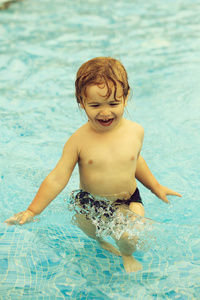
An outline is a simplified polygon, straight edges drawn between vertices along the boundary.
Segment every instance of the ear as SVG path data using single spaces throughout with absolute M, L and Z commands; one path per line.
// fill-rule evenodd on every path
M 124 101 L 124 105 L 126 108 L 128 100 L 128 96 L 127 96 Z
M 128 92 L 128 93 L 124 101 L 124 106 L 126 107 L 128 103 L 129 93 L 130 95 L 130 88 Z

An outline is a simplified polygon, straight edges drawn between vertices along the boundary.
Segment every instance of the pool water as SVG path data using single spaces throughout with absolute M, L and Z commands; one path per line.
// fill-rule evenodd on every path
M 168 1 L 151 0 L 146 2 L 132 1 L 91 0 L 84 2 L 79 0 L 35 1 L 24 0 L 23 2 L 13 4 L 9 9 L 0 11 L 0 44 L 1 154 L 0 249 L 0 299 L 164 299 L 199 299 L 200 291 L 200 220 L 199 173 L 200 126 L 199 117 L 200 113 L 199 20 L 200 3 L 196 0 Z M 68 211 L 69 193 L 78 187 L 78 169 L 76 168 L 67 187 L 47 209 L 38 217 L 39 221 L 21 226 L 8 227 L 3 221 L 17 212 L 26 209 L 33 198 L 41 182 L 58 161 L 65 143 L 72 133 L 86 122 L 86 117 L 77 106 L 74 94 L 74 82 L 77 69 L 85 61 L 96 56 L 112 56 L 120 59 L 128 71 L 130 84 L 134 93 L 124 116 L 141 124 L 145 130 L 145 137 L 142 154 L 159 182 L 181 193 L 183 198 L 168 197 L 171 202 L 168 206 L 139 184 L 146 212 L 146 217 L 155 220 L 154 225 L 147 226 L 142 239 L 143 243 L 134 256 L 143 263 L 143 270 L 134 274 L 126 274 L 122 265 L 122 258 L 114 256 L 100 248 L 97 243 L 87 237 L 71 223 L 72 213 Z

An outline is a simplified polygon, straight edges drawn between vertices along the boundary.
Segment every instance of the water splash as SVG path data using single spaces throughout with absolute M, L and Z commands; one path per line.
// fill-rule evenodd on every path
M 145 234 L 143 232 L 147 227 L 149 233 L 151 230 L 150 224 L 151 226 L 152 221 L 148 220 L 137 215 L 132 212 L 126 207 L 123 205 L 125 208 L 124 212 L 120 211 L 119 206 L 114 206 L 110 201 L 105 198 L 93 196 L 90 194 L 81 190 L 76 190 L 71 192 L 70 197 L 68 208 L 70 211 L 74 211 L 79 214 L 85 214 L 87 219 L 91 220 L 92 224 L 96 226 L 96 234 L 98 237 L 107 236 L 113 236 L 117 239 L 121 238 L 123 234 L 128 234 L 128 239 L 136 238 L 138 239 Z M 73 222 L 76 223 L 76 216 L 73 217 Z
M 125 234 L 130 241 L 137 242 L 137 250 L 142 251 L 146 251 L 150 248 L 153 250 L 165 251 L 173 246 L 174 247 L 188 247 L 188 245 L 195 236 L 198 241 L 200 230 L 199 226 L 183 226 L 175 224 L 160 223 L 147 218 L 140 217 L 127 208 L 126 210 L 120 211 L 119 206 L 114 206 L 110 201 L 105 198 L 93 196 L 90 194 L 81 190 L 75 190 L 71 192 L 68 207 L 69 210 L 79 214 L 85 214 L 87 219 L 91 220 L 92 224 L 94 224 L 96 228 L 96 235 L 99 237 L 111 236 L 116 239 L 120 239 Z M 75 225 L 76 223 L 76 217 L 75 214 L 72 218 Z

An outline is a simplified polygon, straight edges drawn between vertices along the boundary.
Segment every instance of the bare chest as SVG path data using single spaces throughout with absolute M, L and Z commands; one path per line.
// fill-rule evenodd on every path
M 113 140 L 107 140 L 95 139 L 90 141 L 86 141 L 80 152 L 80 156 L 79 161 L 80 165 L 86 165 L 92 167 L 100 167 L 110 166 L 114 165 L 119 164 L 125 167 L 129 166 L 130 164 L 134 164 L 137 160 L 138 156 L 141 146 L 141 142 L 135 138 L 129 139 L 125 137 L 124 138 Z

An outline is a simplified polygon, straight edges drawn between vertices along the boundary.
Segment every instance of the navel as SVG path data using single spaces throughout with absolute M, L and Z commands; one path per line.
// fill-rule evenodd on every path
M 91 158 L 88 162 L 88 164 L 92 164 L 93 162 L 93 160 Z

